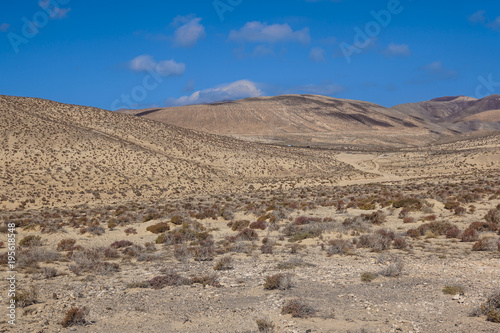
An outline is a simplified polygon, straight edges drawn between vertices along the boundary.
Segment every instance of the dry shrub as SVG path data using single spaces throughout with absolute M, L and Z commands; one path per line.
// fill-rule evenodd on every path
M 74 252 L 71 258 L 75 264 L 69 268 L 72 272 L 78 275 L 84 272 L 91 272 L 96 273 L 100 275 L 108 275 L 119 271 L 119 266 L 117 263 L 113 263 L 102 261 L 104 254 L 103 249 L 97 248 L 93 249 L 86 249 L 82 251 Z
M 480 313 L 481 313 L 487 316 L 487 320 L 492 322 L 499 323 L 500 323 L 500 291 L 495 291 L 480 307 Z
M 409 216 L 403 218 L 403 223 L 415 223 L 416 221 L 414 217 L 407 217 Z
M 56 249 L 58 250 L 56 251 L 71 251 L 73 250 L 76 243 L 76 240 L 74 239 L 62 239 L 58 244 Z
M 486 237 L 479 240 L 473 245 L 472 250 L 475 251 L 496 251 L 498 248 L 500 244 L 500 239 L 496 239 L 492 237 Z
M 34 268 L 38 267 L 38 262 L 44 262 L 48 263 L 53 262 L 60 259 L 60 254 L 54 251 L 48 250 L 41 247 L 34 247 L 19 251 L 19 255 L 17 257 L 17 263 L 19 268 L 27 268 L 29 267 Z
M 446 238 L 459 238 L 461 232 L 459 228 L 455 227 L 450 229 L 446 232 Z
M 41 271 L 42 276 L 46 278 L 46 279 L 50 279 L 56 277 L 58 273 L 57 269 L 53 267 L 46 267 L 42 268 L 42 273 Z
M 361 281 L 366 282 L 370 282 L 374 280 L 378 277 L 378 274 L 373 272 L 365 272 L 361 274 Z
M 194 251 L 194 259 L 197 261 L 208 261 L 213 260 L 215 253 L 215 248 L 213 239 L 211 235 L 209 235 L 211 236 L 207 239 L 200 241 L 200 243 L 199 247 L 195 248 Z
M 422 201 L 416 198 L 407 197 L 396 201 L 393 203 L 393 207 L 396 208 L 405 208 L 409 210 L 415 211 L 420 210 L 422 209 L 423 205 Z
M 302 225 L 309 224 L 315 222 L 321 222 L 321 219 L 316 217 L 312 217 L 300 216 L 296 218 L 293 223 L 296 225 Z
M 461 241 L 464 242 L 472 242 L 477 241 L 479 236 L 478 235 L 477 231 L 473 229 L 465 229 L 461 236 Z
M 276 290 L 274 289 L 285 290 L 291 288 L 292 285 L 291 280 L 291 276 L 288 274 L 278 273 L 280 274 L 271 275 L 266 277 L 265 281 L 263 286 L 265 290 Z
M 130 227 L 126 229 L 123 231 L 127 234 L 125 235 L 136 234 L 137 234 L 137 230 L 134 228 Z
M 31 285 L 28 289 L 18 289 L 15 294 L 15 296 L 11 299 L 15 300 L 16 306 L 19 307 L 23 308 L 37 303 L 38 292 L 35 286 Z
M 275 332 L 275 325 L 270 321 L 266 319 L 257 319 L 256 322 L 258 329 L 259 332 L 262 333 L 271 333 Z
M 293 299 L 288 301 L 287 301 L 282 308 L 281 314 L 291 314 L 293 318 L 294 317 L 301 318 L 308 318 L 314 315 L 317 311 L 309 305 L 303 301 L 299 299 Z
M 345 231 L 349 231 L 353 230 L 359 232 L 366 232 L 370 231 L 371 227 L 367 220 L 360 216 L 357 217 L 347 218 L 342 222 L 342 226 L 341 229 Z
M 384 223 L 386 219 L 386 216 L 384 212 L 380 210 L 377 211 L 370 214 L 362 214 L 361 217 L 365 220 L 372 223 L 372 224 L 379 225 Z
M 459 294 L 463 294 L 465 291 L 464 287 L 459 285 L 448 285 L 444 287 L 442 291 L 445 294 L 454 295 Z
M 234 231 L 240 231 L 249 226 L 250 225 L 250 221 L 246 220 L 236 220 L 238 221 L 230 222 L 229 221 L 228 226 Z
M 488 211 L 488 212 L 484 217 L 484 218 L 487 222 L 497 224 L 497 225 L 500 224 L 500 209 L 497 207 L 496 209 L 492 209 Z
M 121 255 L 119 253 L 116 249 L 109 247 L 105 249 L 103 253 L 106 258 L 117 258 Z
M 191 252 L 189 250 L 187 245 L 185 244 L 175 244 L 174 247 L 174 256 L 178 261 L 183 262 L 187 261 L 191 256 Z
M 257 221 L 250 224 L 249 227 L 249 228 L 253 229 L 257 229 L 264 230 L 267 228 L 267 224 L 266 222 L 261 220 L 262 221 Z
M 42 241 L 40 236 L 30 235 L 26 236 L 19 242 L 20 247 L 21 246 L 26 247 L 42 246 Z
M 206 275 L 202 275 L 191 277 L 190 282 L 192 284 L 198 283 L 203 285 L 204 287 L 208 285 L 208 286 L 217 287 L 217 288 L 221 287 L 221 285 L 216 274 L 204 274 Z
M 233 269 L 233 262 L 232 257 L 228 256 L 224 256 L 217 261 L 213 268 L 215 270 L 228 270 Z
M 115 248 L 116 249 L 130 246 L 134 245 L 134 243 L 130 241 L 126 240 L 121 240 L 123 241 L 117 241 L 113 242 L 110 246 L 111 248 Z
M 169 230 L 170 230 L 170 228 L 167 222 L 161 222 L 147 227 L 146 230 L 155 234 L 158 234 L 163 233 Z
M 448 230 L 456 228 L 456 226 L 448 222 L 440 221 L 436 221 L 428 223 L 423 224 L 416 229 L 410 229 L 407 231 L 407 235 L 415 238 L 421 236 L 431 237 L 435 237 L 439 235 L 445 235 L 448 231 Z
M 406 241 L 403 237 L 398 237 L 396 238 L 395 238 L 392 245 L 394 249 L 403 249 L 407 248 L 408 245 Z
M 378 230 L 376 233 L 367 235 L 362 235 L 358 240 L 356 244 L 358 248 L 369 248 L 377 252 L 389 249 L 395 236 L 393 232 L 388 232 L 384 230 Z
M 166 286 L 177 286 L 191 284 L 191 281 L 174 272 L 172 272 L 164 275 L 158 276 L 155 277 L 150 280 L 149 279 L 149 284 L 152 289 L 161 289 L 165 287 Z
M 63 319 L 60 324 L 64 327 L 68 327 L 76 325 L 84 325 L 87 323 L 86 319 L 86 315 L 87 317 L 89 310 L 85 307 L 73 307 L 67 311 L 64 318 Z
M 484 222 L 476 221 L 478 222 L 473 222 L 469 225 L 468 229 L 472 229 L 477 231 L 480 232 L 492 231 L 493 232 L 497 231 L 498 227 L 495 223 L 491 222 Z
M 353 243 L 349 240 L 337 239 L 333 240 L 330 240 L 328 243 L 329 247 L 326 250 L 328 256 L 330 256 L 336 254 L 342 255 L 349 254 L 352 250 L 354 247 Z
M 386 268 L 381 271 L 380 274 L 381 275 L 388 277 L 396 277 L 401 275 L 403 270 L 404 264 L 399 258 L 395 258 L 394 262 L 392 263 Z
M 229 237 L 228 240 L 232 242 L 237 241 L 249 241 L 258 240 L 258 235 L 256 231 L 252 229 L 248 228 L 244 228 L 246 229 L 241 230 L 237 235 Z
M 185 218 L 180 215 L 173 215 L 171 219 L 171 223 L 175 224 L 176 225 L 180 225 L 184 223 L 185 222 Z

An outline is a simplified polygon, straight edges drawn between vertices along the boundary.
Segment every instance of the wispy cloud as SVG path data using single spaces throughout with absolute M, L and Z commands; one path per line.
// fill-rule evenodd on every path
M 304 29 L 294 31 L 287 23 L 283 24 L 272 24 L 270 25 L 264 22 L 252 21 L 254 22 L 247 22 L 240 30 L 231 30 L 228 38 L 230 41 L 241 42 L 273 43 L 284 42 L 295 42 L 303 44 L 309 44 L 310 40 L 309 27 L 302 28 Z
M 204 26 L 200 23 L 202 19 L 191 15 L 189 16 L 178 16 L 173 20 L 172 25 L 177 28 L 174 33 L 173 40 L 174 46 L 187 48 L 192 47 L 201 39 L 205 37 L 206 35 Z
M 406 83 L 415 84 L 420 84 L 427 83 L 435 81 L 450 80 L 457 78 L 459 75 L 457 71 L 448 69 L 444 67 L 442 61 L 437 61 L 430 63 L 419 68 L 420 75 L 416 78 L 409 81 Z
M 197 91 L 188 96 L 184 96 L 174 99 L 174 98 L 166 100 L 166 105 L 172 106 L 176 106 L 194 104 L 210 103 L 225 100 L 232 100 L 250 97 L 255 97 L 262 96 L 262 91 L 258 88 L 256 83 L 248 80 L 241 80 L 207 89 Z
M 406 44 L 402 44 L 390 43 L 387 47 L 383 52 L 386 56 L 390 56 L 399 57 L 409 56 L 411 53 L 409 46 Z
M 2 23 L 0 26 L 0 31 L 5 32 L 9 29 L 10 25 L 6 23 Z
M 426 74 L 437 79 L 444 80 L 454 78 L 458 76 L 458 74 L 456 71 L 445 69 L 443 65 L 442 61 L 436 61 L 431 63 L 420 68 L 420 70 L 424 71 Z
M 55 6 L 54 2 L 50 0 L 41 0 L 37 3 L 41 8 L 49 12 L 49 15 L 51 19 L 62 19 L 66 17 L 67 17 L 68 12 L 71 11 L 71 8 L 62 8 L 57 6 L 57 1 Z
M 486 15 L 486 11 L 484 10 L 479 10 L 473 14 L 469 17 L 469 21 L 473 23 L 480 24 L 493 30 L 500 30 L 500 16 L 498 16 L 493 20 L 489 19 Z
M 309 59 L 314 62 L 324 62 L 326 59 L 326 53 L 324 49 L 320 47 L 316 47 L 312 48 L 309 55 Z
M 307 93 L 312 94 L 323 95 L 328 96 L 337 94 L 346 90 L 346 88 L 336 83 L 330 81 L 326 81 L 320 84 L 312 84 L 297 86 L 289 89 L 289 93 Z
M 184 63 L 178 63 L 173 60 L 167 60 L 156 62 L 152 56 L 148 55 L 140 55 L 135 58 L 129 62 L 129 68 L 134 71 L 139 72 L 155 72 L 164 77 L 171 76 L 177 76 L 182 75 L 185 71 L 186 67 Z
M 469 21 L 473 23 L 485 23 L 487 19 L 485 15 L 486 13 L 486 11 L 484 10 L 480 10 L 476 12 L 469 17 Z

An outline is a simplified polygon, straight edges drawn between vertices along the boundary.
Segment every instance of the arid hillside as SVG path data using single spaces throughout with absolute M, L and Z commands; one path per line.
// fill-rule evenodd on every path
M 253 183 L 267 182 L 273 179 L 295 178 L 320 176 L 327 181 L 335 181 L 362 173 L 343 163 L 336 161 L 333 153 L 286 147 L 275 147 L 251 143 L 189 130 L 144 119 L 106 111 L 95 108 L 63 104 L 41 99 L 0 96 L 0 110 L 3 120 L 0 125 L 0 137 L 3 145 L 0 154 L 1 189 L 0 207 L 13 208 L 23 204 L 32 207 L 44 205 L 60 205 L 77 202 L 105 202 L 137 198 L 155 198 L 190 193 L 203 193 L 214 190 L 247 188 Z
M 500 106 L 500 95 L 492 95 L 479 100 L 467 96 L 442 97 L 418 103 L 403 104 L 390 108 L 367 102 L 341 99 L 316 95 L 285 95 L 281 96 L 250 98 L 233 101 L 175 107 L 120 111 L 126 113 L 186 128 L 249 140 L 284 145 L 312 146 L 319 147 L 375 150 L 424 146 L 442 139 L 473 132 L 484 132 L 500 130 L 499 110 Z
M 500 118 L 498 115 L 498 109 L 500 109 L 500 95 L 492 95 L 479 99 L 463 96 L 445 97 L 438 98 L 423 102 L 398 105 L 392 108 L 393 109 L 438 125 L 455 132 L 462 133 L 466 133 L 478 131 L 500 130 Z
M 421 145 L 437 138 L 439 134 L 453 134 L 437 126 L 425 122 L 416 117 L 372 103 L 334 98 L 316 95 L 282 95 L 284 96 L 250 98 L 227 102 L 141 110 L 127 110 L 123 112 L 166 123 L 210 133 L 226 135 L 251 140 L 282 144 L 350 147 L 399 147 Z

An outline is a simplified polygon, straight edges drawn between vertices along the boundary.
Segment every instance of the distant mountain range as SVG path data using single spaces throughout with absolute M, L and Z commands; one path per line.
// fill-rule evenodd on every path
M 342 99 L 316 95 L 281 95 L 283 96 L 249 98 L 233 101 L 222 101 L 217 103 L 137 110 L 124 110 L 119 112 L 138 116 L 182 127 L 215 134 L 231 136 L 247 140 L 292 145 L 337 146 L 352 147 L 356 146 L 373 147 L 399 147 L 424 145 L 446 137 L 466 134 L 471 132 L 500 130 L 500 95 L 493 95 L 480 99 L 463 96 L 442 97 L 418 103 L 403 104 L 388 108 L 368 102 Z

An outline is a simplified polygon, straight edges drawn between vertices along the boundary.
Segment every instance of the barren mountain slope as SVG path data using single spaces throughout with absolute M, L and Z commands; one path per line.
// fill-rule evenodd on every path
M 445 97 L 438 98 L 428 101 L 398 105 L 392 108 L 393 109 L 422 119 L 426 121 L 436 123 L 450 130 L 464 133 L 487 130 L 500 130 L 500 122 L 497 117 L 492 117 L 492 113 L 485 114 L 481 116 L 483 112 L 496 110 L 500 109 L 500 95 L 491 95 L 481 99 L 477 99 L 465 96 Z
M 196 193 L 240 187 L 247 188 L 253 182 L 267 181 L 273 178 L 315 176 L 332 179 L 339 179 L 361 173 L 346 165 L 335 160 L 333 153 L 302 149 L 273 147 L 197 132 L 144 119 L 88 107 L 63 104 L 41 99 L 0 96 L 0 110 L 3 120 L 0 124 L 0 138 L 3 148 L 0 153 L 1 183 L 0 206 L 13 208 L 21 202 L 27 202 L 28 206 L 57 205 L 73 202 L 121 200 L 141 196 L 149 198 L 185 193 Z
M 127 110 L 123 112 L 183 127 L 216 134 L 228 135 L 249 139 L 291 144 L 309 144 L 320 145 L 324 144 L 355 145 L 376 145 L 398 147 L 406 145 L 416 145 L 430 141 L 437 136 L 430 131 L 441 132 L 440 127 L 426 124 L 412 116 L 368 102 L 345 100 L 315 95 L 285 95 L 281 96 L 250 98 L 229 102 L 154 109 L 134 110 Z

